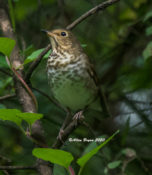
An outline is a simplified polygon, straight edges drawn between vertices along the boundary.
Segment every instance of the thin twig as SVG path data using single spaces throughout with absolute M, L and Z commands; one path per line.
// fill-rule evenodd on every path
M 9 95 L 2 96 L 0 97 L 0 101 L 12 98 L 16 96 L 16 94 L 7 94 Z
M 136 112 L 136 113 L 141 119 L 150 131 L 151 131 L 152 122 L 150 120 L 147 115 L 140 111 L 136 105 L 125 96 L 122 96 L 122 97 L 124 101 L 130 108 Z
M 36 169 L 36 166 L 0 166 L 0 170 L 23 170 L 32 169 Z
M 103 2 L 100 4 L 91 9 L 85 13 L 69 25 L 66 27 L 69 31 L 70 30 L 72 29 L 77 25 L 90 16 L 96 13 L 101 10 L 103 10 L 109 6 L 121 0 L 109 0 L 104 2 Z
M 141 104 L 146 105 L 151 105 L 152 103 L 151 101 L 146 101 L 134 100 L 131 99 L 132 102 Z
M 12 70 L 14 74 L 22 84 L 25 88 L 29 94 L 32 98 L 36 108 L 37 110 L 38 106 L 37 100 L 35 96 L 31 90 L 28 85 L 24 80 L 22 76 L 17 72 L 15 68 L 12 67 Z
M 130 112 L 121 113 L 118 115 L 127 115 L 136 114 L 136 111 L 134 111 Z M 152 110 L 152 108 L 144 108 L 146 109 L 138 110 L 139 112 L 143 112 Z
M 74 21 L 69 25 L 65 28 L 69 30 L 70 30 L 74 28 L 77 25 L 83 21 L 88 17 L 96 13 L 101 10 L 103 10 L 109 6 L 121 0 L 108 0 L 110 1 L 106 1 L 98 5 L 86 12 Z M 25 79 L 26 82 L 30 82 L 29 81 L 31 77 L 33 72 L 39 64 L 41 61 L 44 55 L 51 49 L 51 45 L 48 45 L 40 54 L 36 60 L 31 64 L 26 74 Z
M 8 158 L 4 156 L 0 155 L 0 159 L 1 159 L 6 162 L 9 163 L 13 162 L 11 160 L 11 159 Z
M 138 126 L 144 123 L 145 122 L 141 121 L 139 122 L 129 128 L 131 129 L 129 130 L 133 129 Z

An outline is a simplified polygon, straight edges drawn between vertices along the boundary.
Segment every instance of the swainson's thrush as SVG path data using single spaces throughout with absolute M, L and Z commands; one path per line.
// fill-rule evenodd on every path
M 84 52 L 79 41 L 76 38 L 71 31 L 63 29 L 58 29 L 51 31 L 46 31 L 49 38 L 51 42 L 52 48 L 52 52 L 49 57 L 47 64 L 47 71 L 48 75 L 49 83 L 51 87 L 51 90 L 56 100 L 64 107 L 69 109 L 74 112 L 82 110 L 89 106 L 98 98 L 99 94 L 99 88 L 97 84 L 97 79 L 93 67 L 90 63 L 88 57 Z

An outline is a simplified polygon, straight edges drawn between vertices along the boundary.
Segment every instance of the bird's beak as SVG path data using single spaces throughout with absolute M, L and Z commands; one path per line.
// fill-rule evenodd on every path
M 50 31 L 43 29 L 41 29 L 41 31 L 46 33 L 48 36 L 53 37 L 54 37 L 54 34 Z

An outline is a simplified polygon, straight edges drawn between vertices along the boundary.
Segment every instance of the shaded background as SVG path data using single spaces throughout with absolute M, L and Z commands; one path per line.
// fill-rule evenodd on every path
M 152 36 L 152 0 L 140 0 L 136 1 L 128 0 L 124 0 L 107 8 L 105 11 L 99 12 L 87 19 L 73 29 L 74 34 L 77 36 L 81 43 L 85 45 L 85 51 L 94 65 L 102 86 L 107 98 L 109 107 L 113 117 L 106 119 L 102 119 L 99 113 L 95 111 L 89 111 L 86 115 L 86 120 L 92 129 L 90 130 L 84 126 L 79 127 L 69 136 L 73 138 L 89 138 L 109 136 L 117 129 L 121 130 L 120 134 L 91 159 L 84 170 L 83 175 L 90 175 L 94 174 L 99 175 L 105 174 L 112 175 L 118 174 L 125 175 L 147 175 L 152 174 L 152 123 L 151 118 L 152 106 L 152 44 L 151 40 Z M 13 8 L 6 1 L 6 5 L 9 9 L 10 16 L 20 45 L 20 53 L 25 60 L 34 50 L 46 47 L 49 41 L 46 35 L 41 33 L 41 29 L 47 29 L 51 30 L 57 28 L 65 27 L 86 11 L 103 1 L 97 0 L 79 0 L 75 1 L 65 0 L 33 0 L 29 1 L 25 0 L 12 0 Z M 0 121 L 0 165 L 31 165 L 35 162 L 35 158 L 31 154 L 34 144 L 24 136 L 16 126 L 9 122 L 4 122 Z M 52 103 L 44 96 L 37 91 L 34 91 L 39 104 L 39 112 L 45 115 L 42 121 L 49 146 L 53 143 L 57 135 L 65 116 L 64 112 Z M 46 69 L 46 63 L 47 59 L 44 59 L 34 73 L 31 80 L 32 86 L 41 90 L 51 96 L 50 89 L 47 82 Z M 93 148 L 96 144 L 68 142 L 61 148 L 72 153 L 76 159 L 88 150 Z M 0 71 L 0 96 L 11 94 L 15 92 L 13 85 L 12 78 Z M 14 97 L 10 99 L 1 101 L 0 108 L 16 108 L 21 109 L 17 99 Z M 24 174 L 37 174 L 33 171 L 29 170 L 24 171 L 19 170 L 9 172 L 14 175 Z M 8 72 L 10 72 L 1 54 L 0 59 L 0 68 Z M 65 174 L 64 170 L 60 167 L 55 167 L 55 175 L 60 174 Z M 77 172 L 79 168 L 73 162 L 73 166 Z M 26 65 L 25 70 L 26 71 L 30 65 Z M 4 173 L 0 171 L 0 175 Z

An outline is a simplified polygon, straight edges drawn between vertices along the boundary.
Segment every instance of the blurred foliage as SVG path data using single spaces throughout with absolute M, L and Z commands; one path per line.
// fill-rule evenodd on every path
M 89 138 L 100 137 L 110 135 L 117 129 L 121 130 L 120 134 L 112 141 L 102 149 L 91 159 L 83 170 L 82 175 L 90 175 L 94 174 L 99 175 L 152 175 L 152 128 L 152 113 L 152 46 L 151 42 L 152 36 L 152 0 L 140 0 L 136 1 L 128 0 L 121 0 L 121 1 L 98 13 L 88 18 L 73 29 L 74 34 L 76 35 L 82 44 L 85 44 L 85 51 L 94 65 L 108 101 L 113 118 L 101 119 L 100 113 L 96 111 L 89 111 L 85 113 L 85 118 L 91 129 L 84 126 L 78 128 L 69 136 L 72 138 Z M 50 29 L 65 27 L 89 9 L 102 2 L 101 0 L 79 0 L 75 1 L 65 0 L 62 6 L 57 0 L 9 0 L 5 2 L 16 34 L 20 49 L 20 55 L 27 64 L 25 66 L 25 73 L 28 69 L 30 64 L 36 57 L 38 52 L 49 43 L 47 36 L 42 33 L 40 29 Z M 35 161 L 32 151 L 34 145 L 14 124 L 0 120 L 0 165 L 32 165 Z M 50 146 L 55 140 L 66 114 L 43 95 L 36 90 L 33 90 L 39 104 L 39 113 L 45 114 L 42 120 L 47 141 Z M 12 74 L 3 54 L 0 54 L 0 96 L 15 93 L 13 79 L 7 74 Z M 46 63 L 47 59 L 43 59 L 41 63 L 35 71 L 31 79 L 32 86 L 46 93 L 47 95 L 52 96 L 47 80 L 46 71 Z M 62 149 L 72 153 L 75 158 L 79 158 L 88 148 L 93 143 L 81 142 L 69 142 L 68 139 Z M 21 110 L 17 97 L 13 97 L 6 100 L 0 100 L 0 108 L 11 108 Z M 37 172 L 30 170 L 20 170 L 16 171 L 9 171 L 9 173 L 15 175 L 25 174 L 35 175 Z M 54 174 L 67 174 L 60 166 L 55 165 L 54 170 Z M 73 163 L 72 166 L 78 173 L 79 167 Z M 3 37 L 2 31 L 0 30 L 1 37 Z M 5 173 L 0 170 L 0 175 Z

